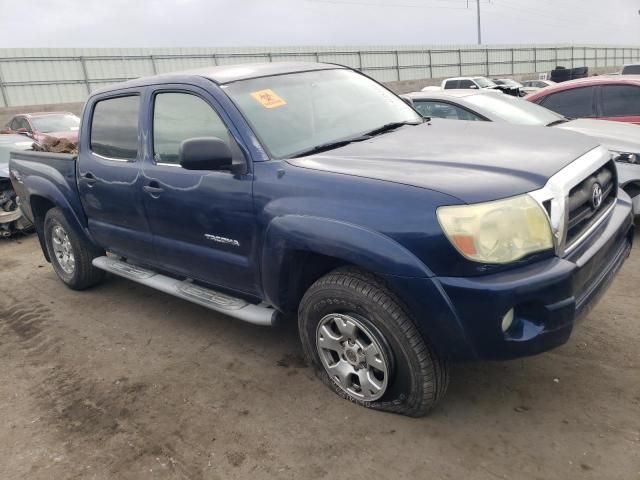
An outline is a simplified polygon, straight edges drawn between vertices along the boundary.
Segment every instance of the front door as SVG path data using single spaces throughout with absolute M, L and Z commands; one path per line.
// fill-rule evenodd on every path
M 224 122 L 214 107 L 215 101 L 208 93 L 195 87 L 176 86 L 176 90 L 163 87 L 154 91 L 150 96 L 151 135 L 148 141 L 148 154 L 144 164 L 144 205 L 154 239 L 155 253 L 158 264 L 162 269 L 216 286 L 256 295 L 259 289 L 255 256 L 255 233 L 256 229 L 252 197 L 252 176 L 246 169 L 244 173 L 233 173 L 229 171 L 193 171 L 183 169 L 179 164 L 179 146 L 184 139 L 200 137 L 217 137 L 228 143 L 234 155 L 234 161 L 250 166 Z

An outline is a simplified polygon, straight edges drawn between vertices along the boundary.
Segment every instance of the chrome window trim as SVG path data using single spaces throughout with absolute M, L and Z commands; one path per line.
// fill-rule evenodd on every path
M 110 157 L 99 154 L 92 150 L 91 149 L 91 153 L 96 156 L 100 158 L 105 160 L 112 161 L 130 163 L 135 163 L 137 160 L 137 158 L 131 159 L 118 158 L 114 157 Z
M 543 188 L 529 193 L 541 206 L 548 215 L 553 234 L 556 254 L 561 258 L 573 250 L 598 226 L 610 215 L 613 206 L 603 213 L 598 221 L 568 247 L 566 245 L 568 225 L 567 203 L 569 194 L 571 190 L 611 160 L 611 155 L 606 148 L 600 146 L 583 155 L 551 177 Z M 544 205 L 545 202 L 551 202 L 551 214 L 549 215 Z

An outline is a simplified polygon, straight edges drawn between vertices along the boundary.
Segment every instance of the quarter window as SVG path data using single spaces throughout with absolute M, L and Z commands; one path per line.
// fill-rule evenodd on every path
M 593 87 L 586 87 L 584 88 L 577 88 L 560 92 L 550 95 L 542 101 L 542 105 L 547 108 L 568 117 L 579 118 L 590 117 L 594 117 L 593 104 Z
M 138 126 L 139 96 L 125 96 L 102 100 L 96 103 L 93 114 L 91 129 L 91 150 L 96 154 L 111 158 L 130 160 L 136 159 L 138 154 Z
M 211 106 L 203 100 L 195 95 L 184 93 L 167 92 L 156 95 L 154 104 L 153 131 L 154 158 L 157 163 L 179 164 L 179 149 L 182 142 L 187 139 L 201 137 L 217 137 L 229 144 L 229 133 L 223 121 Z
M 602 102 L 603 114 L 605 117 L 628 116 L 633 116 L 640 115 L 640 87 L 628 85 L 610 85 L 602 87 Z

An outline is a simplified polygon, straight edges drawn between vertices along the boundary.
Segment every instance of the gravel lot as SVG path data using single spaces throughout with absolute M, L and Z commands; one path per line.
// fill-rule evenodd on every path
M 264 478 L 301 479 L 551 479 L 640 479 L 640 252 L 638 246 L 603 301 L 577 329 L 569 343 L 552 353 L 512 362 L 454 365 L 450 390 L 442 405 L 429 418 L 415 419 L 368 411 L 341 400 L 316 381 L 304 363 L 294 328 L 276 331 L 244 324 L 130 282 L 111 277 L 102 286 L 86 292 L 71 292 L 59 282 L 41 254 L 35 236 L 0 242 L 0 359 L 0 478 L 49 479 L 84 478 L 108 479 L 173 478 L 208 479 Z

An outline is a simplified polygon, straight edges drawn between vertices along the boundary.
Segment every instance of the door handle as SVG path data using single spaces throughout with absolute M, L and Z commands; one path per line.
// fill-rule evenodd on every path
M 159 183 L 155 181 L 151 181 L 148 185 L 143 186 L 144 191 L 152 196 L 154 196 L 158 195 L 164 191 L 164 189 L 160 187 L 159 188 Z
M 87 183 L 91 185 L 95 183 L 96 183 L 97 180 L 93 174 L 89 172 L 88 172 L 81 175 L 81 179 Z

